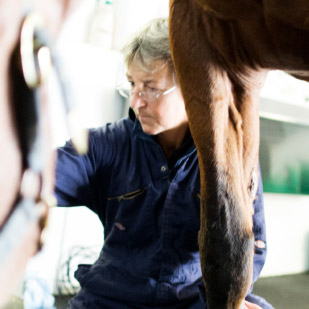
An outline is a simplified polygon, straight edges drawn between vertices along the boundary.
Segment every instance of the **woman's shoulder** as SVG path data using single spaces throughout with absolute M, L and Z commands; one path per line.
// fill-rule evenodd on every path
M 93 128 L 89 130 L 89 136 L 93 139 L 111 138 L 114 137 L 118 138 L 125 135 L 131 135 L 132 130 L 134 123 L 130 118 L 123 118 L 114 122 L 108 123 L 102 126 L 97 128 Z

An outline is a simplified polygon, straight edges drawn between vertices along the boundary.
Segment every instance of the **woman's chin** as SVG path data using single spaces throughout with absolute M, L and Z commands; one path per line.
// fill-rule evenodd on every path
M 160 130 L 151 126 L 149 126 L 145 124 L 142 124 L 141 123 L 143 132 L 149 135 L 156 135 L 160 133 Z

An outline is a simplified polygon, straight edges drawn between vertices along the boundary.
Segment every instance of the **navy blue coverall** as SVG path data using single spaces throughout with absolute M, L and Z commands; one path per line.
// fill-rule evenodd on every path
M 104 243 L 99 259 L 92 265 L 79 265 L 75 275 L 81 286 L 81 291 L 70 302 L 70 308 L 120 308 L 205 308 L 205 302 L 201 294 L 203 286 L 197 238 L 200 222 L 200 187 L 199 168 L 196 148 L 189 133 L 180 147 L 168 161 L 155 138 L 144 133 L 132 110 L 130 110 L 129 117 L 90 131 L 89 140 L 89 152 L 82 156 L 78 155 L 70 142 L 58 150 L 55 193 L 60 206 L 73 206 L 84 205 L 96 213 L 104 226 Z M 255 239 L 266 242 L 262 187 L 260 182 L 256 199 L 254 203 L 254 229 Z M 266 249 L 256 248 L 254 259 L 254 282 L 258 278 L 265 261 Z

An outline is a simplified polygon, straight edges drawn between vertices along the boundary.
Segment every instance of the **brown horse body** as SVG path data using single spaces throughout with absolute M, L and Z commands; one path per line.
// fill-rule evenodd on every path
M 0 132 L 1 151 L 0 156 L 0 243 L 1 247 L 0 256 L 0 308 L 6 303 L 9 295 L 14 289 L 16 285 L 22 278 L 28 259 L 38 250 L 42 228 L 41 220 L 46 217 L 46 208 L 42 204 L 41 192 L 52 192 L 53 174 L 53 164 L 49 129 L 50 125 L 47 108 L 46 88 L 42 86 L 40 90 L 43 94 L 40 101 L 41 106 L 40 121 L 43 125 L 40 129 L 42 137 L 44 150 L 42 154 L 45 164 L 42 169 L 40 176 L 25 181 L 24 172 L 29 169 L 27 162 L 27 157 L 29 150 L 24 147 L 26 143 L 24 139 L 27 128 L 23 125 L 29 106 L 29 97 L 24 82 L 21 78 L 22 74 L 19 45 L 21 28 L 26 13 L 33 12 L 39 12 L 45 21 L 44 29 L 49 35 L 51 39 L 55 39 L 60 28 L 68 13 L 81 0 L 56 0 L 52 1 L 38 0 L 31 1 L 9 0 L 1 0 L 0 6 Z M 22 227 L 15 221 L 16 230 L 7 237 L 7 227 L 11 223 L 25 195 L 36 203 L 38 213 L 31 219 L 31 213 L 24 212 L 20 217 L 25 214 Z M 27 188 L 21 188 L 21 183 L 26 184 Z M 41 176 L 41 182 L 33 183 Z M 33 6 L 24 7 L 24 3 Z
M 199 241 L 202 269 L 206 290 L 208 308 L 239 308 L 251 284 L 254 248 L 254 236 L 252 230 L 253 199 L 255 195 L 259 145 L 259 114 L 258 110 L 259 92 L 270 69 L 282 69 L 301 79 L 308 80 L 309 73 L 309 7 L 307 0 L 287 1 L 273 0 L 257 1 L 251 0 L 170 0 L 170 33 L 172 54 L 177 74 L 185 100 L 191 130 L 198 152 L 201 176 L 201 221 Z

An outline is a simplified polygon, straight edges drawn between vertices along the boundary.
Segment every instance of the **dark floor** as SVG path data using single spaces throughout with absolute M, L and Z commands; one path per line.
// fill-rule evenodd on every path
M 309 273 L 302 274 L 273 277 L 260 278 L 255 284 L 254 288 L 253 293 L 259 295 L 263 297 L 277 309 L 309 309 Z M 56 301 L 55 305 L 56 309 L 65 309 L 69 298 L 69 296 L 65 296 L 61 297 L 56 297 Z M 16 301 L 8 305 L 5 309 L 21 309 L 22 307 Z
M 259 295 L 263 297 L 277 309 L 309 309 L 309 272 L 304 274 L 292 275 L 273 277 L 260 278 L 255 284 L 254 288 L 253 293 Z
M 66 309 L 67 307 L 68 300 L 73 296 L 69 296 L 57 297 L 56 295 L 55 300 L 55 305 L 56 309 Z
M 255 284 L 254 288 L 253 293 L 259 295 L 263 297 L 277 309 L 309 309 L 309 272 L 304 274 L 291 275 L 272 277 L 260 278 Z M 56 298 L 56 309 L 62 309 L 66 308 L 66 303 L 69 298 Z

